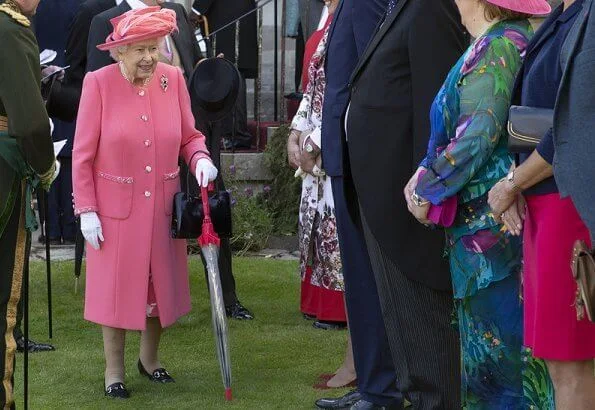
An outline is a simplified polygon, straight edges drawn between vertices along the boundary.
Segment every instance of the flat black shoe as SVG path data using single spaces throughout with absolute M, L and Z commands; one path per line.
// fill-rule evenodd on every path
M 238 320 L 253 320 L 254 318 L 253 314 L 245 307 L 238 301 L 234 304 L 230 306 L 226 307 L 226 316 Z
M 55 349 L 54 345 L 43 343 L 39 343 L 29 339 L 28 344 L 28 352 L 31 353 L 43 352 L 54 351 Z M 17 352 L 23 353 L 25 349 L 25 340 L 23 336 L 22 336 L 16 340 L 17 348 Z
M 145 376 L 150 380 L 154 382 L 161 383 L 171 383 L 175 382 L 175 381 L 164 368 L 159 368 L 154 370 L 151 374 L 146 370 L 142 364 L 140 358 L 137 363 L 138 369 L 141 375 Z
M 124 384 L 120 382 L 117 382 L 110 385 L 106 388 L 104 393 L 107 397 L 119 399 L 126 399 L 130 397 L 130 395 Z
M 357 390 L 353 390 L 338 398 L 324 398 L 320 399 L 315 402 L 316 407 L 320 409 L 348 409 L 361 399 L 361 393 Z
M 316 321 L 313 323 L 313 327 L 318 329 L 327 330 L 341 330 L 346 328 L 346 323 L 344 322 L 340 322 L 320 321 Z

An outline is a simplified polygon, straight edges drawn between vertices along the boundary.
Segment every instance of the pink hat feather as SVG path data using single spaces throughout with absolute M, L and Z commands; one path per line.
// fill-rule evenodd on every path
M 106 38 L 106 42 L 97 46 L 98 49 L 105 51 L 117 47 L 149 39 L 163 37 L 177 31 L 176 15 L 173 10 L 162 8 L 157 6 L 131 10 L 121 15 L 110 20 L 113 27 L 113 32 Z

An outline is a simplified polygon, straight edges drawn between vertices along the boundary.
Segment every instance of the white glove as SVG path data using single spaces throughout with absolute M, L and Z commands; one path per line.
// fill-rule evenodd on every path
M 99 241 L 104 241 L 104 236 L 103 238 L 101 223 L 98 216 L 95 212 L 87 212 L 80 215 L 81 230 L 83 235 L 85 239 L 94 249 L 99 250 L 100 246 Z
M 218 170 L 209 159 L 202 158 L 197 161 L 195 173 L 198 184 L 202 187 L 207 187 L 209 182 L 215 180 L 218 174 Z

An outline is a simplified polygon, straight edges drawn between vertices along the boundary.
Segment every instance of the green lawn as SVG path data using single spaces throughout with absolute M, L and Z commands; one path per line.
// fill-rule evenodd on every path
M 31 409 L 95 409 L 116 408 L 139 409 L 143 408 L 192 409 L 311 409 L 315 399 L 330 393 L 317 391 L 312 388 L 316 375 L 335 370 L 343 356 L 346 335 L 344 331 L 325 331 L 313 329 L 310 322 L 303 320 L 299 312 L 299 281 L 296 262 L 280 261 L 267 259 L 237 258 L 234 266 L 239 296 L 244 304 L 252 309 L 257 319 L 251 322 L 229 321 L 233 380 L 234 402 L 226 403 L 223 398 L 223 389 L 211 329 L 209 301 L 201 263 L 195 259 L 190 262 L 193 311 L 165 333 L 162 340 L 161 361 L 178 382 L 171 385 L 157 385 L 140 376 L 136 368 L 139 338 L 137 333 L 129 333 L 127 340 L 127 384 L 132 396 L 129 400 L 109 400 L 103 397 L 103 356 L 100 328 L 82 319 L 83 292 L 74 295 L 73 263 L 53 263 L 54 342 L 58 351 L 30 355 L 30 386 L 29 405 Z M 47 341 L 47 325 L 45 264 L 35 262 L 31 267 L 30 336 L 39 341 Z M 18 408 L 22 408 L 22 355 L 18 356 L 16 377 Z M 330 391 L 331 396 L 344 391 Z

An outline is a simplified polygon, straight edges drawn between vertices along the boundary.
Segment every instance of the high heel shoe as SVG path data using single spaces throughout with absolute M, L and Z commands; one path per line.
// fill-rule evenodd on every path
M 140 359 L 139 358 L 137 365 L 139 371 L 141 375 L 146 376 L 150 380 L 154 382 L 163 383 L 171 383 L 175 382 L 175 381 L 164 368 L 159 368 L 154 370 L 151 375 L 144 367 Z
M 111 398 L 124 399 L 126 399 L 130 397 L 130 395 L 124 384 L 120 382 L 117 382 L 110 385 L 106 388 L 105 387 L 104 395 Z

